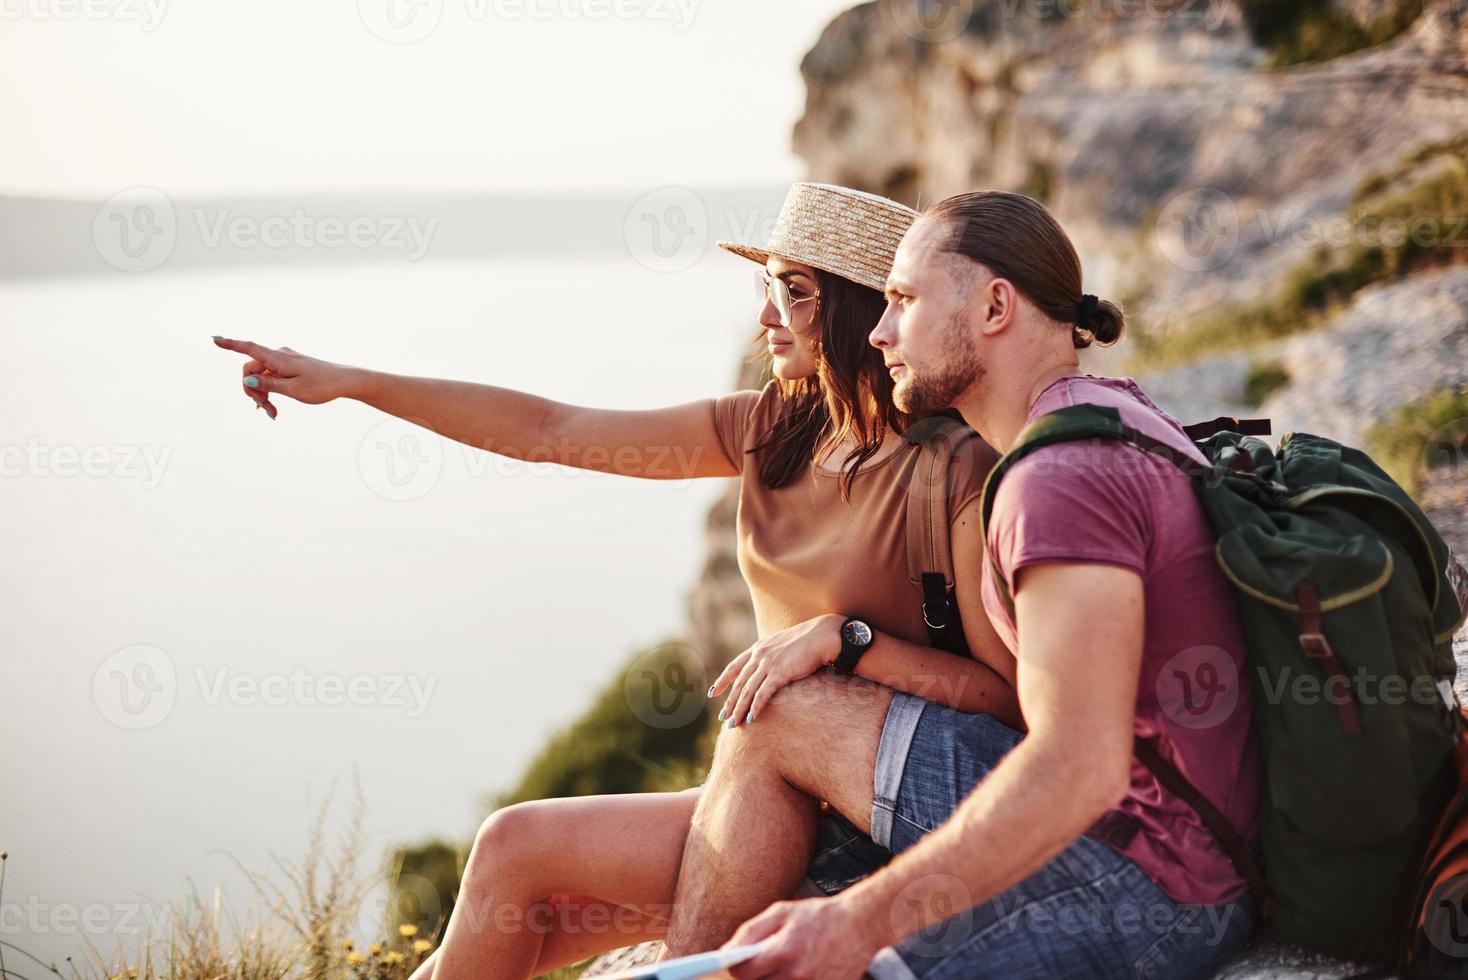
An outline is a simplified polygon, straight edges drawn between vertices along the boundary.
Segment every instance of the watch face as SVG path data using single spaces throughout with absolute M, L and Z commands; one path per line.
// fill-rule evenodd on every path
M 858 620 L 852 620 L 843 626 L 843 636 L 846 641 L 854 646 L 863 647 L 869 644 L 872 640 L 872 631 L 866 623 Z

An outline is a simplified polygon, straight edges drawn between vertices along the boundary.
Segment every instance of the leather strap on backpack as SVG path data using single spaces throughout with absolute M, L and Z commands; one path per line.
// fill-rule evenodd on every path
M 956 448 L 973 434 L 961 420 L 941 415 L 918 420 L 904 432 L 904 437 L 920 449 L 908 489 L 906 520 L 909 579 L 922 593 L 922 613 L 931 646 L 965 656 L 970 655 L 954 593 L 955 580 L 950 542 L 949 483 L 950 464 Z
M 1257 919 L 1267 918 L 1272 909 L 1273 901 L 1262 867 L 1248 842 L 1236 829 L 1225 815 L 1220 811 L 1174 766 L 1164 758 L 1153 743 L 1138 737 L 1134 743 L 1134 755 L 1154 776 L 1165 789 L 1188 804 L 1218 841 L 1239 875 L 1244 879 L 1255 905 Z

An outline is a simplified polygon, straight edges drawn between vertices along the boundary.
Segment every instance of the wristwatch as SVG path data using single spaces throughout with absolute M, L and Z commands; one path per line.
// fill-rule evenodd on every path
M 873 642 L 874 636 L 872 629 L 867 623 L 860 619 L 853 617 L 845 620 L 840 629 L 842 644 L 840 653 L 834 663 L 834 667 L 837 672 L 852 675 L 858 662 Z

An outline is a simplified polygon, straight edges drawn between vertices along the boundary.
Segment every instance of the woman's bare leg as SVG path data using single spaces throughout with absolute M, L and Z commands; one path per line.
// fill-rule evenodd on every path
M 586 896 L 555 896 L 551 901 L 558 907 L 547 911 L 553 922 L 552 930 L 543 936 L 539 957 L 532 975 L 538 975 L 609 950 L 662 938 L 669 922 L 665 915 L 655 915 Z M 411 980 L 432 980 L 438 955 L 436 950 L 415 971 Z
M 548 800 L 516 805 L 496 812 L 482 824 L 467 863 L 459 895 L 440 948 L 416 971 L 413 980 L 482 980 L 522 978 L 605 951 L 661 935 L 670 907 L 688 831 L 701 789 L 675 793 L 633 794 Z

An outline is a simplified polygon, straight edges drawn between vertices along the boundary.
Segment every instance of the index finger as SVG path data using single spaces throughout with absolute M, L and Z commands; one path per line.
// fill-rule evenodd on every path
M 246 355 L 268 366 L 277 352 L 270 348 L 248 341 L 230 339 L 215 335 L 212 339 L 217 346 Z

